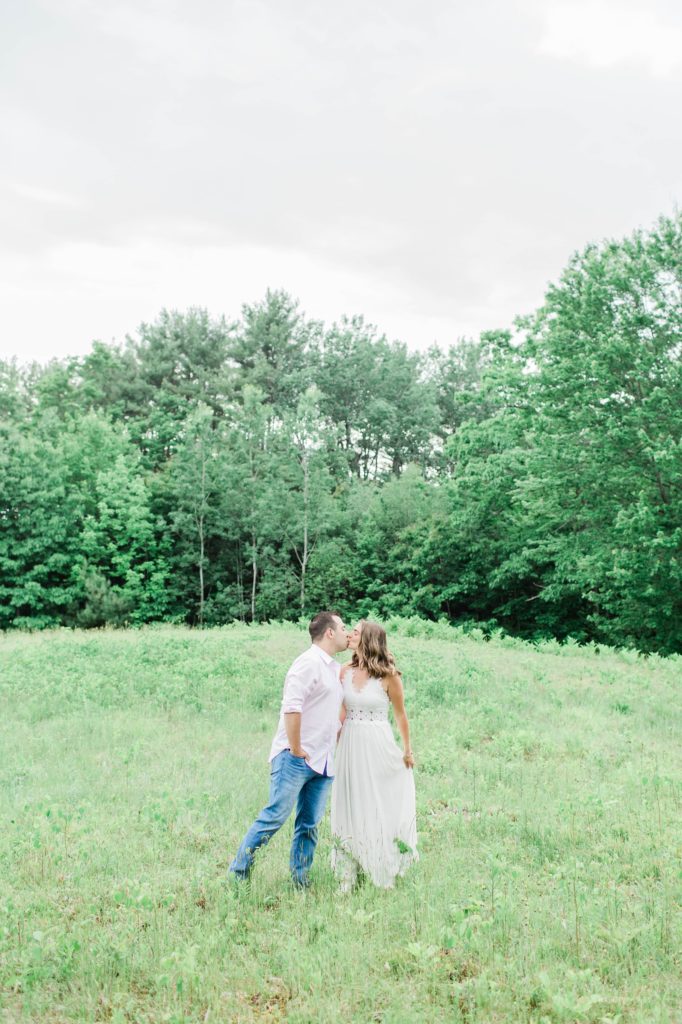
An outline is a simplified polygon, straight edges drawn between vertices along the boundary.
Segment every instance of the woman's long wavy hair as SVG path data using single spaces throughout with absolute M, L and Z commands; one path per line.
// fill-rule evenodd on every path
M 388 649 L 386 632 L 380 624 L 369 620 L 360 620 L 361 634 L 357 650 L 353 654 L 350 664 L 352 668 L 364 667 L 370 676 L 381 679 L 393 675 L 400 675 L 393 656 Z

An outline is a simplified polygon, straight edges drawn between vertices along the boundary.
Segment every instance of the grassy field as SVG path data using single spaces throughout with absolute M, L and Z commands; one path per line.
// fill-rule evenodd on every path
M 293 891 L 287 874 L 289 826 L 260 855 L 250 892 L 234 894 L 224 882 L 229 859 L 268 792 L 267 757 L 287 665 L 306 645 L 306 634 L 296 626 L 229 627 L 202 632 L 169 627 L 132 632 L 65 632 L 0 637 L 0 1020 L 53 1022 L 351 1022 L 397 1024 L 444 1021 L 624 1024 L 682 1022 L 682 659 L 641 658 L 632 653 L 467 636 L 446 627 L 393 622 L 389 637 L 404 673 L 416 757 L 421 861 L 393 892 L 362 886 L 350 896 L 339 896 L 329 868 L 330 830 L 325 818 L 310 892 Z

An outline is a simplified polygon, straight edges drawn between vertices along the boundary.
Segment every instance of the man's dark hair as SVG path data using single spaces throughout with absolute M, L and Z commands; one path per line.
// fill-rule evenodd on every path
M 309 623 L 309 632 L 312 641 L 320 640 L 328 629 L 335 629 L 337 625 L 335 620 L 340 618 L 339 613 L 335 611 L 321 611 L 316 614 Z

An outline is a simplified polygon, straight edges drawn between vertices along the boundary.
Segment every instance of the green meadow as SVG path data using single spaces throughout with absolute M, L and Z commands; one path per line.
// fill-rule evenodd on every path
M 138 630 L 5 634 L 0 646 L 0 1020 L 48 1022 L 249 1022 L 414 1024 L 441 1021 L 559 1024 L 671 1024 L 682 1020 L 682 659 L 548 642 L 538 645 L 404 619 L 389 624 L 389 641 L 403 671 L 415 751 L 421 861 L 391 892 L 363 884 L 351 895 L 339 895 L 329 867 L 329 821 L 323 823 L 310 892 L 295 892 L 287 877 L 289 825 L 259 856 L 250 889 L 236 892 L 224 882 L 229 861 L 268 790 L 267 758 L 288 663 L 306 646 L 305 628 L 293 625 L 234 626 L 201 631 L 168 626 Z

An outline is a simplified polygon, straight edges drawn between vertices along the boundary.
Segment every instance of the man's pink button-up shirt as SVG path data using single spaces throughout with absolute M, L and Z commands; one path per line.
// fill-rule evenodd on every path
M 331 777 L 334 773 L 334 756 L 343 692 L 339 679 L 340 665 L 318 645 L 314 644 L 294 661 L 285 679 L 279 724 L 270 752 L 270 761 L 289 745 L 284 722 L 285 713 L 297 712 L 301 714 L 301 746 L 308 753 L 308 765 L 321 775 L 325 772 Z

